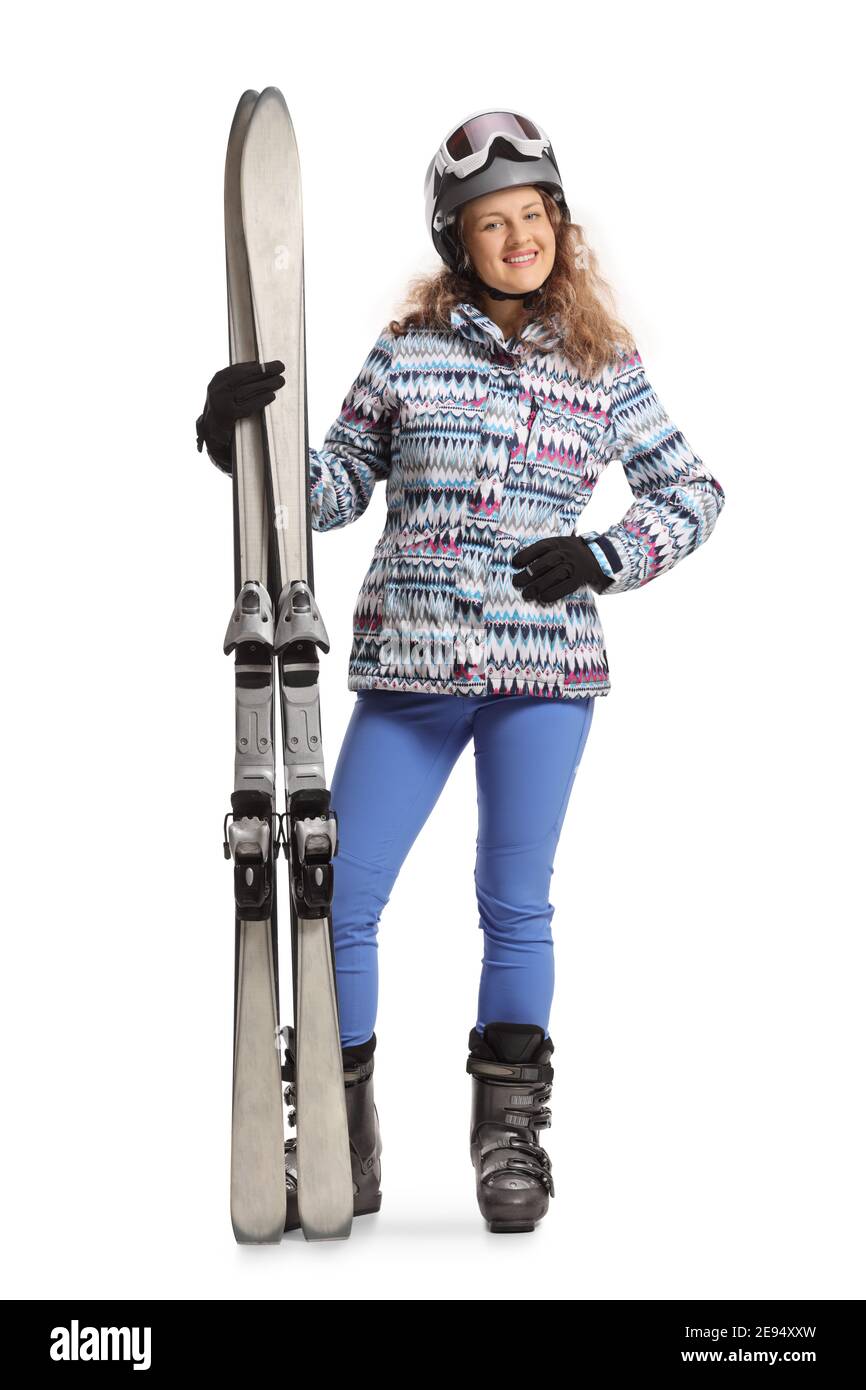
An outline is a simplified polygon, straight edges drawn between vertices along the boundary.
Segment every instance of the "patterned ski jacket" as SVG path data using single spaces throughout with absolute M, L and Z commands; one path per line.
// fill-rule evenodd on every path
M 525 599 L 513 583 L 512 554 L 539 538 L 575 532 L 577 521 L 606 465 L 619 458 L 636 499 L 616 526 L 583 534 L 609 583 L 605 595 L 641 587 L 674 566 L 710 536 L 725 501 L 723 489 L 672 423 L 647 379 L 639 353 L 620 350 L 617 361 L 592 380 L 581 377 L 558 348 L 556 326 L 530 321 L 520 337 L 508 338 L 479 308 L 464 302 L 452 311 L 452 332 L 416 328 L 398 337 L 385 327 L 371 350 L 320 450 L 310 450 L 311 526 L 321 533 L 354 521 L 366 510 L 378 480 L 386 483 L 387 517 L 355 604 L 348 687 L 430 693 L 532 695 L 552 698 L 605 696 L 610 690 L 608 659 L 594 591 L 589 585 L 553 604 Z

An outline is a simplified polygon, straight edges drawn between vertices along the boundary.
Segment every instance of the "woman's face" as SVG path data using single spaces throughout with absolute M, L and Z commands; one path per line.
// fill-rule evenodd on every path
M 482 195 L 466 204 L 463 209 L 462 234 L 468 255 L 480 279 L 495 288 L 510 292 L 530 291 L 541 285 L 552 269 L 555 252 L 555 232 L 538 189 L 530 184 Z

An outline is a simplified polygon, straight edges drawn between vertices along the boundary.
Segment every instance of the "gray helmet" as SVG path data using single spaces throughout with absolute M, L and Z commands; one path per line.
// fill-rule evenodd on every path
M 556 200 L 565 219 L 570 217 L 555 155 L 549 138 L 538 125 L 519 113 L 511 111 L 485 110 L 466 118 L 446 136 L 428 167 L 425 179 L 426 225 L 437 251 L 444 262 L 455 272 L 459 269 L 458 248 L 454 232 L 454 225 L 458 209 L 478 196 L 501 189 L 529 184 L 542 187 Z M 516 298 L 523 297 L 490 290 L 496 297 Z

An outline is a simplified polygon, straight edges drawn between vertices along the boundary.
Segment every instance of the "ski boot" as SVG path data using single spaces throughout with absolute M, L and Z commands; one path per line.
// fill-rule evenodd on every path
M 346 1106 L 354 1193 L 354 1217 L 375 1212 L 381 1208 L 381 1155 L 382 1144 L 373 1092 L 374 1053 L 377 1038 L 374 1032 L 369 1042 L 342 1049 Z M 293 1136 L 284 1142 L 285 1158 L 287 1211 L 284 1231 L 300 1229 L 297 1187 L 297 1137 Z M 290 1128 L 295 1125 L 295 1038 L 293 1026 L 282 1027 L 286 1058 L 281 1070 L 285 1083 L 284 1098 L 289 1108 L 288 1121 Z
M 552 1039 L 544 1037 L 544 1029 L 536 1025 L 505 1022 L 487 1023 L 481 1036 L 474 1027 L 469 1034 L 470 1053 L 466 1068 L 473 1078 L 470 1152 L 475 1172 L 478 1205 L 492 1232 L 530 1232 L 546 1213 L 554 1190 L 551 1159 L 537 1140 L 537 1131 L 550 1126 L 552 1114 L 544 1104 L 551 1096 L 554 1071 L 549 1059 L 554 1049 Z

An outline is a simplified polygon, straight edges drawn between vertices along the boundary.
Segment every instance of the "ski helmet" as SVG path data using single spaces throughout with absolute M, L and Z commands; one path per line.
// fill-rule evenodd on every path
M 563 218 L 569 219 L 570 215 L 551 141 L 538 124 L 515 111 L 485 110 L 467 117 L 447 134 L 429 165 L 425 178 L 425 197 L 427 229 L 442 260 L 456 273 L 460 268 L 454 225 L 459 208 L 478 196 L 505 188 L 530 184 L 544 188 L 558 202 Z M 522 299 L 527 308 L 539 294 L 542 286 L 531 292 L 506 292 L 485 284 L 472 268 L 472 277 L 495 299 Z

